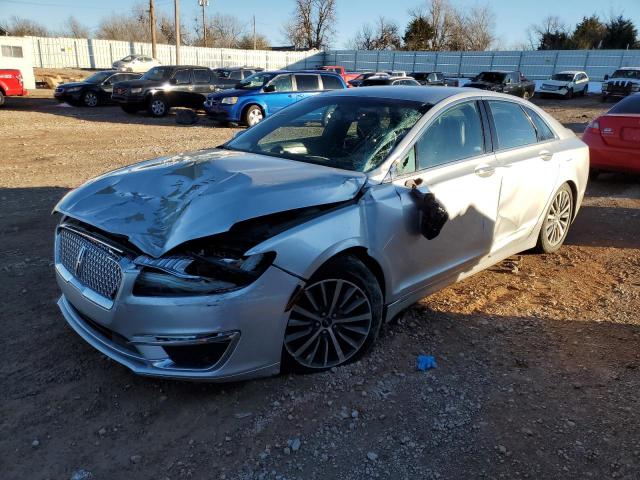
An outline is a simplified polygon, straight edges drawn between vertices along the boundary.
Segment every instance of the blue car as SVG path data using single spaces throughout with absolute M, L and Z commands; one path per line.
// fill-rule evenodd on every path
M 348 88 L 340 76 L 333 73 L 321 71 L 303 71 L 295 72 L 283 71 L 260 72 L 253 75 L 236 85 L 236 88 L 216 93 L 209 94 L 204 105 L 205 110 L 210 118 L 216 121 L 243 123 L 250 127 L 258 123 L 266 117 L 273 114 L 286 107 L 310 96 L 326 91 Z

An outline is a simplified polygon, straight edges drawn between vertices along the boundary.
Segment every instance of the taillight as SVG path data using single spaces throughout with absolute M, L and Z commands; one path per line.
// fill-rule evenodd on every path
M 586 128 L 586 130 L 590 131 L 593 133 L 600 133 L 599 117 L 590 122 Z

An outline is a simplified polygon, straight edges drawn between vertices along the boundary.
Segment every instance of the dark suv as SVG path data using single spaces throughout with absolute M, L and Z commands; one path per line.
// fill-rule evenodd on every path
M 167 114 L 172 107 L 187 107 L 197 109 L 201 109 L 207 95 L 216 89 L 216 76 L 210 68 L 197 66 L 157 66 L 148 71 L 138 80 L 116 83 L 113 88 L 112 100 L 120 105 L 123 110 L 128 113 L 134 113 L 146 109 L 152 116 L 161 117 Z
M 214 81 L 217 90 L 221 90 L 235 87 L 238 84 L 255 73 L 263 71 L 265 69 L 250 67 L 235 67 L 231 68 L 219 68 L 213 69 L 214 74 L 216 77 Z
M 408 75 L 413 78 L 417 81 L 422 85 L 429 86 L 446 86 L 444 74 L 441 72 L 413 72 Z

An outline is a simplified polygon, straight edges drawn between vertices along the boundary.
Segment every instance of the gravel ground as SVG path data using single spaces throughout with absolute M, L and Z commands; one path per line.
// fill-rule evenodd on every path
M 99 173 L 146 158 L 217 145 L 231 136 L 234 129 L 214 128 L 203 119 L 196 127 L 177 127 L 172 116 L 162 120 L 129 116 L 115 108 L 88 110 L 57 106 L 44 91 L 25 99 L 9 99 L 0 116 L 0 269 L 6 280 L 0 284 L 2 339 L 0 351 L 0 479 L 243 479 L 388 478 L 392 479 L 529 478 L 535 479 L 640 478 L 640 207 L 640 182 L 637 177 L 606 175 L 589 186 L 588 195 L 564 248 L 556 255 L 524 254 L 425 299 L 387 326 L 375 350 L 356 363 L 325 374 L 281 376 L 238 384 L 216 385 L 158 381 L 137 377 L 92 349 L 66 326 L 55 305 L 58 294 L 52 271 L 53 204 L 67 191 Z M 604 108 L 594 98 L 567 101 L 535 100 L 564 123 L 578 131 Z M 435 355 L 438 367 L 425 373 L 415 371 L 416 354 Z

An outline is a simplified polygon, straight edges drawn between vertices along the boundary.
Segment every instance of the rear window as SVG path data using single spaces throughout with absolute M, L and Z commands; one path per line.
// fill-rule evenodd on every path
M 543 141 L 550 140 L 556 138 L 553 132 L 547 124 L 536 112 L 529 108 L 525 106 L 525 110 L 533 122 L 537 132 L 538 140 Z
M 330 75 L 322 75 L 323 89 L 325 90 L 329 90 L 342 89 L 343 87 L 341 82 L 340 79 L 334 76 Z
M 613 114 L 640 114 L 640 94 L 634 94 L 627 97 L 622 100 L 610 109 L 608 113 Z
M 317 75 L 295 75 L 296 83 L 298 91 L 310 91 L 319 90 L 319 81 Z

